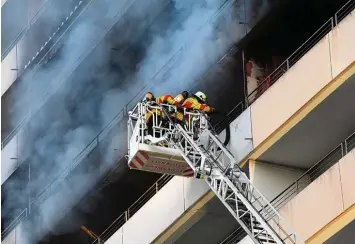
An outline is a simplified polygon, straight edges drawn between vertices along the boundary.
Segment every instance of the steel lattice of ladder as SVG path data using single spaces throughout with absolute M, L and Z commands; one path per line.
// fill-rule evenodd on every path
M 130 118 L 128 124 L 128 130 L 129 148 L 127 157 L 131 168 L 150 171 L 145 165 L 150 166 L 158 161 L 163 164 L 170 160 L 181 162 L 193 170 L 195 177 L 204 179 L 217 196 L 254 242 L 260 244 L 275 243 L 279 244 L 288 243 L 305 243 L 294 231 L 290 226 L 251 182 L 240 168 L 232 155 L 229 151 L 211 130 L 207 116 L 197 111 L 184 111 L 184 116 L 188 117 L 188 123 L 183 125 L 170 117 L 171 111 L 177 111 L 176 107 L 169 105 L 154 105 L 147 103 L 138 103 L 134 110 L 129 112 Z M 151 114 L 153 118 L 152 128 L 153 132 L 152 136 L 146 136 L 147 127 L 146 122 L 146 114 Z M 158 119 L 163 113 L 168 121 L 163 122 Z M 166 173 L 162 168 L 154 172 Z M 165 146 L 160 146 L 162 141 Z M 159 156 L 154 158 L 155 154 Z
M 247 233 L 254 242 L 263 244 L 270 243 L 304 243 L 304 241 L 294 232 L 290 226 L 273 207 L 270 203 L 256 188 L 249 180 L 245 174 L 238 166 L 233 156 L 217 137 L 206 127 L 201 133 L 198 139 L 194 140 L 185 130 L 180 124 L 174 124 L 175 130 L 172 131 L 168 137 L 168 142 L 171 146 L 180 151 L 187 163 L 201 175 L 220 200 Z M 170 118 L 170 124 L 174 122 Z M 168 113 L 165 114 L 169 117 Z

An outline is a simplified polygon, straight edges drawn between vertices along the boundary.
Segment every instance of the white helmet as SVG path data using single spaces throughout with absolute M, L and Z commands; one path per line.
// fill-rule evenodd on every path
M 207 99 L 206 95 L 202 92 L 200 91 L 199 90 L 196 94 L 195 92 L 195 96 L 202 100 L 205 104 L 207 100 Z

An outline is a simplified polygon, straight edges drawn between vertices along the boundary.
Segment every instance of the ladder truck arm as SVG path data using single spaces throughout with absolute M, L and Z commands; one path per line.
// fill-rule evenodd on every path
M 282 218 L 275 208 L 271 204 L 251 182 L 241 169 L 231 153 L 211 130 L 204 114 L 194 111 L 195 121 L 195 128 L 189 125 L 178 123 L 171 117 L 166 105 L 160 105 L 160 115 L 164 114 L 166 121 L 163 130 L 166 149 L 174 150 L 172 157 L 179 154 L 194 173 L 194 176 L 201 176 L 220 200 L 223 204 L 255 243 L 263 244 L 272 243 L 282 244 L 285 243 L 305 243 L 292 229 L 286 220 Z M 149 105 L 143 104 L 138 105 L 140 113 L 137 117 L 144 121 L 144 116 L 149 110 Z M 159 130 L 159 123 L 152 126 Z M 144 128 L 145 124 L 139 124 L 140 128 Z M 183 112 L 188 115 L 188 111 Z

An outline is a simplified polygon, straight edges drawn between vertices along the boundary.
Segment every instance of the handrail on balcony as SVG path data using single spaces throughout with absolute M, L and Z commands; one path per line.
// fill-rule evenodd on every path
M 124 212 L 117 218 L 115 219 L 111 225 L 102 232 L 99 236 L 99 240 L 95 240 L 92 244 L 98 244 L 100 239 L 100 242 L 105 241 L 114 233 L 128 221 L 138 210 L 156 194 L 157 194 L 159 190 L 173 178 L 173 176 L 169 175 L 163 175 L 139 198 Z
M 340 9 L 335 13 L 334 17 L 329 18 L 322 26 L 318 29 L 299 47 L 283 62 L 264 79 L 251 93 L 247 95 L 246 103 L 242 110 L 236 117 L 238 116 L 247 108 L 273 84 L 286 72 L 303 56 L 313 47 L 330 31 L 336 26 L 355 8 L 355 0 L 350 0 Z M 232 109 L 229 113 L 230 114 L 235 108 L 240 106 L 241 101 L 237 106 Z M 217 126 L 223 123 L 223 121 L 219 121 Z M 234 46 L 231 50 L 235 48 Z
M 349 0 L 346 4 L 335 13 L 335 23 L 336 25 L 346 17 L 355 7 L 355 1 L 353 0 Z
M 34 23 L 38 18 L 39 13 L 44 9 L 44 7 L 48 2 L 48 0 L 45 0 L 37 10 L 36 12 L 31 18 L 28 22 L 21 30 L 13 39 L 13 40 L 8 46 L 1 54 L 1 61 L 3 61 L 8 54 L 12 49 L 13 47 L 17 45 L 18 42 L 29 29 L 30 26 L 34 24 Z
M 25 218 L 28 216 L 28 211 L 26 207 L 13 221 L 9 224 L 7 228 L 4 229 L 1 234 L 1 240 L 3 241 L 8 234 Z
M 271 203 L 276 209 L 280 209 L 283 206 L 295 196 L 304 189 L 312 182 L 325 172 L 335 164 L 343 157 L 349 152 L 355 148 L 355 131 L 341 143 L 333 149 L 326 155 L 309 169 L 288 187 L 273 199 Z
M 264 79 L 248 96 L 249 106 L 257 99 L 250 99 L 258 93 L 259 93 L 258 97 L 263 93 L 281 77 L 285 73 L 302 57 L 324 37 L 328 32 L 334 28 L 333 17 L 329 19 L 318 29 L 300 46 L 283 62 Z
M 330 168 L 349 152 L 355 148 L 355 132 L 354 132 L 338 145 L 328 153 L 320 160 L 310 168 L 295 181 L 272 200 L 271 204 L 278 210 L 309 185 L 313 181 L 317 178 L 323 173 Z M 223 240 L 220 244 L 234 244 L 236 240 L 244 235 L 245 236 L 244 230 L 240 227 L 232 232 L 228 237 Z M 333 156 L 339 154 L 342 156 L 335 157 Z M 311 177 L 315 175 L 317 177 Z M 268 212 L 267 208 L 265 211 Z

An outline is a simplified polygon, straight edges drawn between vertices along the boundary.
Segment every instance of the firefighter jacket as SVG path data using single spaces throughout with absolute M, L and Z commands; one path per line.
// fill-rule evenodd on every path
M 156 102 L 160 104 L 168 104 L 178 106 L 179 104 L 176 100 L 175 102 L 174 96 L 173 98 L 170 94 L 166 94 L 168 95 L 161 96 L 157 98 L 156 97 Z
M 154 109 L 150 109 L 150 111 L 146 113 L 146 123 L 150 123 L 148 122 L 152 119 L 153 115 L 155 117 L 161 117 L 163 113 L 162 112 L 161 110 L 153 108 Z M 157 106 L 156 104 L 155 106 Z
M 184 102 L 182 106 L 187 109 L 190 110 L 198 110 L 202 112 L 206 112 L 208 113 L 213 111 L 213 109 L 212 107 L 205 104 L 201 104 L 198 100 L 197 98 L 193 97 L 188 97 Z
M 178 106 L 180 104 L 169 94 L 161 96 L 157 98 L 156 99 L 156 103 L 161 104 L 166 104 Z M 154 116 L 161 117 L 161 115 L 164 119 L 165 115 L 162 112 L 162 111 L 156 109 L 152 109 L 152 111 L 151 112 L 146 114 L 146 121 L 147 123 L 150 121 L 154 113 Z

